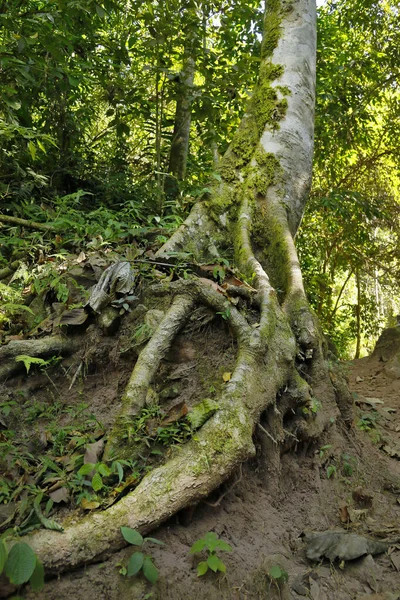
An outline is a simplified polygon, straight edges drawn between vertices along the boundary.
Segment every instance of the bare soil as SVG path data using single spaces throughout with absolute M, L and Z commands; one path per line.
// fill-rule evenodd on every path
M 206 502 L 175 517 L 151 534 L 166 546 L 149 545 L 148 550 L 159 570 L 159 581 L 154 587 L 141 577 L 127 578 L 118 573 L 132 553 L 132 546 L 110 556 L 108 560 L 48 581 L 41 592 L 35 594 L 28 588 L 19 591 L 19 597 L 52 600 L 73 597 L 77 600 L 151 599 L 158 600 L 268 599 L 359 600 L 399 600 L 400 593 L 400 467 L 398 450 L 400 441 L 400 377 L 387 367 L 400 350 L 400 342 L 389 351 L 377 351 L 370 357 L 342 365 L 348 376 L 355 401 L 355 417 L 350 429 L 335 422 L 318 445 L 299 446 L 283 455 L 279 487 L 268 485 L 268 473 L 261 458 L 261 438 L 255 440 L 260 455 L 245 465 Z M 15 396 L 17 389 L 40 405 L 50 393 L 60 401 L 88 404 L 88 411 L 106 426 L 112 423 L 116 402 L 131 372 L 134 353 L 117 353 L 114 337 L 99 336 L 86 346 L 93 366 L 70 391 L 70 383 L 58 369 L 44 388 L 43 375 L 28 377 L 21 375 L 9 382 L 3 392 Z M 177 342 L 173 353 L 165 363 L 155 389 L 160 389 L 184 379 L 184 390 L 174 394 L 174 403 L 185 399 L 190 404 L 212 387 L 209 375 L 217 372 L 223 386 L 223 376 L 231 368 L 235 350 L 226 333 L 218 337 L 215 326 L 210 326 L 206 336 L 190 329 Z M 306 531 L 323 531 L 332 529 L 344 529 L 391 542 L 389 552 L 375 557 L 368 556 L 343 564 L 324 562 L 313 564 L 306 558 L 302 534 Z M 205 557 L 189 554 L 192 544 L 212 530 L 232 546 L 232 553 L 221 552 L 220 556 L 226 566 L 226 574 L 209 572 L 203 577 L 197 577 L 196 566 Z M 288 583 L 278 586 L 268 573 L 277 564 L 288 573 Z M 130 335 L 128 318 L 119 334 L 118 348 Z M 63 368 L 74 373 L 79 363 L 73 356 L 63 363 Z M 34 425 L 40 439 L 40 418 Z M 367 509 L 361 500 L 370 497 Z

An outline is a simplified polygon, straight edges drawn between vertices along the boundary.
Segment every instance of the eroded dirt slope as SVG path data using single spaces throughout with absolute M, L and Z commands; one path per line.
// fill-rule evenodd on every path
M 355 402 L 355 419 L 350 429 L 346 430 L 334 423 L 318 446 L 300 447 L 282 457 L 281 488 L 268 487 L 268 477 L 258 458 L 247 464 L 205 504 L 196 507 L 192 515 L 186 513 L 175 518 L 151 534 L 165 543 L 163 547 L 149 545 L 148 550 L 157 565 L 160 575 L 158 583 L 153 587 L 142 578 L 126 578 L 119 574 L 120 567 L 127 564 L 132 548 L 121 551 L 104 562 L 47 582 L 44 590 L 37 595 L 25 589 L 20 596 L 48 600 L 64 598 L 107 600 L 128 599 L 181 600 L 289 598 L 295 600 L 310 598 L 316 600 L 398 600 L 400 596 L 400 476 L 398 448 L 400 432 L 400 373 L 395 372 L 398 346 L 392 341 L 400 336 L 400 331 L 391 334 L 389 346 L 384 339 L 371 357 L 343 365 L 348 375 Z M 355 561 L 311 563 L 306 557 L 302 533 L 306 531 L 323 531 L 332 529 L 346 530 L 389 542 L 389 552 L 374 556 L 368 555 Z M 205 557 L 189 554 L 191 545 L 209 531 L 213 531 L 232 546 L 232 553 L 219 553 L 227 568 L 226 575 L 210 573 L 201 578 L 196 575 L 196 565 Z M 288 574 L 288 583 L 278 588 L 267 574 L 274 565 L 280 565 Z

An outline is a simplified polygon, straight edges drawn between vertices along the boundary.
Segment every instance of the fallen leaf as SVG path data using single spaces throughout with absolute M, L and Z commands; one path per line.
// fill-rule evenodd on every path
M 99 507 L 100 505 L 101 504 L 97 501 L 90 501 L 85 498 L 82 498 L 81 503 L 81 507 L 85 510 L 93 510 Z
M 232 374 L 231 372 L 227 372 L 223 373 L 222 377 L 224 382 L 226 382 L 230 381 Z
M 87 445 L 85 450 L 84 459 L 84 464 L 90 463 L 92 464 L 96 464 L 103 451 L 104 445 L 104 439 L 101 439 L 96 442 Z
M 361 398 L 360 401 L 361 402 L 365 404 L 368 404 L 372 406 L 379 405 L 384 405 L 384 401 L 380 400 L 382 399 L 371 397 L 364 397 L 366 398 Z
M 54 323 L 55 326 L 60 325 L 81 325 L 86 321 L 88 317 L 88 313 L 82 308 L 77 308 L 73 309 L 64 311 L 60 316 Z
M 82 250 L 76 260 L 77 263 L 80 263 L 86 260 L 86 256 L 84 252 Z
M 174 405 L 170 409 L 160 424 L 160 427 L 164 427 L 168 425 L 177 421 L 188 413 L 188 408 L 184 400 Z
M 56 503 L 64 502 L 67 503 L 69 502 L 69 493 L 67 488 L 66 487 L 62 487 L 50 493 L 49 494 L 50 498 Z
M 340 519 L 342 523 L 349 523 L 350 519 L 350 514 L 349 516 L 348 508 L 346 504 L 343 504 L 343 505 L 339 507 L 339 513 Z

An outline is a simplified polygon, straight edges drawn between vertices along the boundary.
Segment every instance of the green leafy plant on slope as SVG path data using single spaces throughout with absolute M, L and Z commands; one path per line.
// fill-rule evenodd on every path
M 155 584 L 158 578 L 158 570 L 153 561 L 151 556 L 147 555 L 140 551 L 135 551 L 130 558 L 127 567 L 122 567 L 120 573 L 129 577 L 138 575 L 142 570 L 143 574 L 150 583 Z M 141 548 L 142 549 L 145 543 L 148 542 L 154 543 L 160 545 L 164 545 L 162 542 L 154 538 L 143 538 L 139 532 L 128 527 L 121 527 L 121 532 L 124 538 L 128 543 Z
M 44 569 L 42 564 L 30 546 L 23 542 L 17 542 L 9 551 L 4 539 L 0 539 L 0 574 L 4 572 L 11 583 L 19 586 L 29 581 L 33 591 L 39 591 L 43 588 L 44 582 Z
M 210 569 L 215 572 L 226 572 L 226 567 L 217 554 L 217 550 L 231 552 L 232 550 L 231 546 L 223 540 L 219 539 L 217 535 L 213 532 L 207 532 L 204 537 L 196 541 L 191 547 L 190 552 L 192 554 L 198 553 L 204 551 L 207 553 L 207 559 L 199 563 L 197 567 L 197 572 L 198 576 L 203 576 Z

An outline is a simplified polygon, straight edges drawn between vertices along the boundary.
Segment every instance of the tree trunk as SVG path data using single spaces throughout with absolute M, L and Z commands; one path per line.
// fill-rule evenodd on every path
M 195 60 L 193 56 L 194 45 L 192 39 L 193 35 L 187 45 L 185 51 L 184 63 L 179 76 L 179 80 L 176 84 L 177 88 L 177 96 L 175 117 L 173 135 L 171 145 L 168 170 L 172 176 L 167 177 L 165 181 L 165 192 L 168 198 L 176 198 L 179 193 L 179 187 L 178 182 L 184 180 L 186 171 L 189 147 L 189 143 L 191 122 L 191 109 L 195 69 Z
M 307 301 L 293 238 L 300 223 L 310 186 L 313 143 L 316 20 L 314 0 L 295 0 L 291 3 L 269 0 L 267 4 L 259 80 L 239 128 L 220 166 L 221 181 L 202 202 L 196 205 L 186 221 L 158 253 L 162 257 L 181 250 L 190 251 L 198 262 L 233 246 L 236 266 L 256 291 L 252 305 L 258 309 L 257 322 L 248 319 L 249 310 L 240 311 L 223 292 L 195 277 L 152 287 L 149 293 L 170 298 L 168 309 L 136 364 L 122 400 L 121 412 L 107 442 L 106 455 L 117 456 L 130 451 L 124 432 L 125 425 L 145 405 L 147 392 L 161 361 L 196 306 L 203 305 L 224 316 L 237 343 L 236 364 L 217 401 L 218 409 L 185 445 L 163 465 L 149 472 L 135 489 L 107 511 L 91 515 L 67 527 L 64 534 L 43 530 L 28 540 L 44 564 L 47 571 L 58 572 L 100 559 L 125 544 L 119 526 L 127 526 L 147 532 L 182 508 L 196 503 L 225 481 L 241 463 L 255 454 L 253 435 L 261 419 L 260 435 L 265 436 L 265 482 L 278 481 L 281 450 L 319 437 L 324 428 L 333 423 L 339 414 L 322 351 L 321 336 Z

